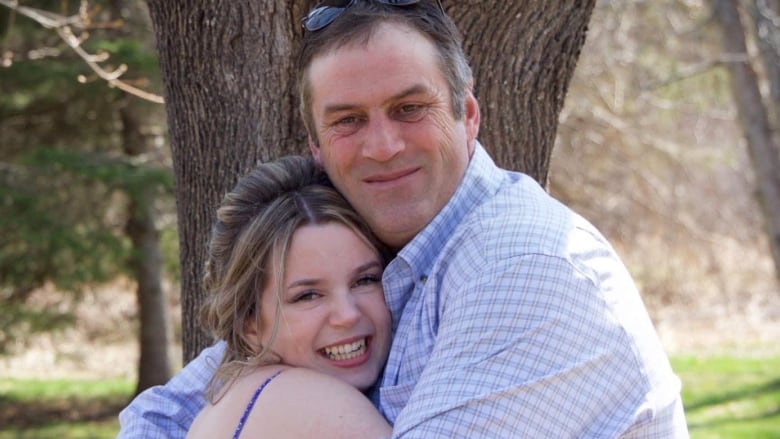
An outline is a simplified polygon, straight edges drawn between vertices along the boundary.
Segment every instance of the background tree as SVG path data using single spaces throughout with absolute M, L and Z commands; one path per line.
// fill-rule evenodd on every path
M 769 247 L 774 259 L 777 275 L 780 280 L 780 176 L 780 152 L 773 138 L 773 132 L 770 120 L 770 115 L 760 90 L 759 80 L 751 61 L 746 42 L 746 29 L 743 25 L 737 3 L 732 0 L 712 0 L 712 9 L 716 20 L 722 30 L 722 41 L 725 54 L 731 59 L 726 64 L 731 80 L 731 87 L 740 117 L 741 124 L 756 176 L 756 193 L 764 218 L 765 227 L 769 238 Z M 777 74 L 779 68 L 776 42 L 780 33 L 772 19 L 776 18 L 777 2 L 762 0 L 752 6 L 754 10 L 752 16 L 756 21 L 753 26 L 758 30 L 757 34 L 770 84 L 770 97 L 767 101 L 771 103 L 778 102 L 770 98 L 780 89 Z
M 250 1 L 218 0 L 194 5 L 182 0 L 147 0 L 154 27 L 166 99 L 180 230 L 184 348 L 185 362 L 211 341 L 199 329 L 195 315 L 204 295 L 200 285 L 208 233 L 217 203 L 239 176 L 255 164 L 284 154 L 305 152 L 305 133 L 298 115 L 295 85 L 294 56 L 301 34 L 300 17 L 314 5 L 315 1 Z M 558 118 L 595 1 L 504 1 L 499 9 L 492 0 L 443 3 L 464 34 L 466 48 L 473 61 L 483 120 L 480 137 L 504 165 L 522 169 L 544 183 Z
M 91 285 L 115 279 L 119 274 L 128 274 L 136 280 L 140 318 L 139 390 L 166 381 L 170 376 L 167 304 L 161 282 L 161 259 L 156 211 L 166 204 L 158 202 L 161 196 L 170 205 L 171 177 L 158 152 L 162 147 L 159 124 L 160 105 L 142 102 L 106 85 L 137 92 L 136 87 L 118 79 L 119 67 L 103 69 L 99 63 L 109 61 L 110 53 L 130 65 L 136 75 L 156 73 L 153 53 L 136 35 L 147 29 L 131 19 L 145 16 L 144 11 L 119 1 L 70 4 L 66 1 L 41 1 L 24 5 L 5 0 L 0 19 L 4 45 L 0 110 L 0 158 L 2 165 L 0 192 L 4 213 L 0 226 L 0 271 L 3 275 L 0 290 L 4 298 L 3 324 L 0 328 L 0 348 L 32 329 L 51 329 L 53 322 L 72 322 L 70 310 L 54 314 L 26 306 L 29 293 L 49 281 L 63 292 L 72 292 L 75 299 Z M 86 39 L 90 32 L 98 38 Z

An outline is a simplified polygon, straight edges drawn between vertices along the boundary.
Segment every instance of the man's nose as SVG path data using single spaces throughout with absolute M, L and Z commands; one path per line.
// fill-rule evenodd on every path
M 403 139 L 401 135 L 399 123 L 392 120 L 385 116 L 371 118 L 362 150 L 363 156 L 379 162 L 385 162 L 390 160 L 397 156 L 405 147 Z

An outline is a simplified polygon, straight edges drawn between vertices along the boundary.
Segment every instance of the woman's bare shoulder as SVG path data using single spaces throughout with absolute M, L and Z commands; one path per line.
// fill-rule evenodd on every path
M 301 368 L 291 368 L 285 370 L 267 385 L 258 399 L 245 427 L 246 437 L 261 435 L 265 437 L 274 437 L 363 438 L 378 438 L 389 435 L 391 430 L 390 426 L 365 395 L 350 385 L 333 377 L 312 370 Z
M 262 384 L 279 372 L 290 368 L 286 366 L 276 365 L 278 366 L 266 366 L 258 368 L 237 378 L 225 386 L 223 393 L 219 394 L 216 401 L 212 404 L 208 402 L 195 419 L 186 438 L 191 439 L 222 437 L 229 431 L 233 431 L 238 425 L 240 420 L 254 393 Z

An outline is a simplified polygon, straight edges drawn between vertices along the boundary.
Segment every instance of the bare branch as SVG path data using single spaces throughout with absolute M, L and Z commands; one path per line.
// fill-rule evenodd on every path
M 723 54 L 717 59 L 701 63 L 691 67 L 685 71 L 673 76 L 641 87 L 641 92 L 653 91 L 690 78 L 704 74 L 716 68 L 732 63 L 741 63 L 749 61 L 750 57 L 746 54 Z
M 81 47 L 83 40 L 74 34 L 71 27 L 85 28 L 88 23 L 88 15 L 86 9 L 87 2 L 83 1 L 80 7 L 79 13 L 71 16 L 65 16 L 47 11 L 20 5 L 18 0 L 0 0 L 0 4 L 35 21 L 45 28 L 55 30 L 62 40 L 78 54 L 96 75 L 106 81 L 110 87 L 115 87 L 128 93 L 152 102 L 163 104 L 165 100 L 160 96 L 135 87 L 119 79 L 127 70 L 127 66 L 123 64 L 112 71 L 107 71 L 97 63 L 108 59 L 107 53 L 90 54 Z
M 0 4 L 5 6 L 37 22 L 42 26 L 48 29 L 52 29 L 64 26 L 73 25 L 80 25 L 83 21 L 81 16 L 75 15 L 69 17 L 43 10 L 20 5 L 18 0 L 0 0 Z

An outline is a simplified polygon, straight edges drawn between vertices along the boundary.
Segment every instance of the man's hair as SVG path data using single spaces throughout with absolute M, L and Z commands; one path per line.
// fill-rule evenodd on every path
M 449 86 L 452 111 L 455 119 L 459 120 L 464 116 L 466 91 L 472 81 L 472 72 L 462 48 L 462 38 L 457 28 L 450 18 L 442 12 L 436 1 L 426 0 L 407 6 L 392 6 L 379 2 L 368 0 L 356 0 L 348 7 L 330 24 L 324 28 L 316 31 L 304 31 L 302 44 L 298 59 L 300 105 L 303 118 L 309 132 L 317 143 L 316 133 L 311 106 L 311 86 L 308 76 L 308 71 L 314 58 L 327 52 L 353 44 L 367 44 L 380 24 L 389 23 L 404 25 L 420 33 L 431 41 L 435 47 L 439 56 L 439 66 Z
M 227 349 L 220 365 L 208 386 L 206 397 L 214 403 L 245 367 L 277 363 L 282 360 L 268 347 L 253 343 L 247 333 L 247 323 L 253 319 L 256 327 L 260 328 L 261 293 L 268 288 L 279 299 L 282 289 L 286 257 L 294 234 L 301 227 L 312 224 L 338 223 L 348 227 L 381 255 L 383 264 L 387 261 L 387 252 L 371 232 L 368 226 L 349 204 L 330 184 L 327 178 L 310 157 L 288 156 L 273 162 L 262 164 L 240 179 L 234 189 L 225 195 L 216 213 L 216 220 L 212 228 L 203 282 L 209 295 L 201 311 L 201 325 L 217 339 L 226 340 Z M 276 337 L 278 325 L 269 334 L 270 345 Z M 278 285 L 268 285 L 272 269 Z M 276 323 L 278 324 L 280 311 L 279 300 L 276 300 Z

